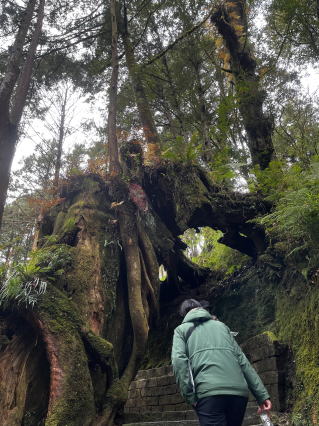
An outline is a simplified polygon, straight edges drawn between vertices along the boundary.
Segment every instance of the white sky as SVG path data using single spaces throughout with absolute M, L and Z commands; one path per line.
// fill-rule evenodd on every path
M 81 97 L 78 101 L 74 108 L 73 118 L 70 124 L 74 131 L 70 136 L 66 137 L 63 149 L 64 153 L 69 152 L 76 143 L 82 143 L 87 146 L 89 146 L 95 137 L 94 131 L 89 132 L 85 131 L 81 128 L 81 124 L 88 120 L 92 120 L 98 128 L 105 123 L 106 117 L 105 112 L 101 111 L 103 103 L 102 102 L 102 98 L 93 103 L 91 102 L 87 102 L 85 97 Z M 21 138 L 18 144 L 12 166 L 12 171 L 18 170 L 21 166 L 22 160 L 32 154 L 35 148 L 36 143 L 40 142 L 40 139 L 37 135 L 38 132 L 43 138 L 52 139 L 52 135 L 46 128 L 43 122 L 39 119 L 36 118 L 31 120 L 30 124 L 26 124 L 25 132 L 27 136 Z

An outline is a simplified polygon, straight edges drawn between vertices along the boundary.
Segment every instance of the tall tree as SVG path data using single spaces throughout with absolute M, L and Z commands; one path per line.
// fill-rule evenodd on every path
M 0 92 L 0 227 L 5 203 L 9 180 L 10 171 L 18 136 L 18 128 L 26 101 L 28 92 L 30 86 L 36 51 L 38 45 L 44 17 L 44 12 L 45 0 L 39 0 L 37 12 L 37 18 L 25 59 L 23 50 L 26 42 L 27 35 L 30 30 L 34 12 L 37 4 L 36 0 L 30 0 L 28 2 L 17 32 L 14 43 L 11 49 L 11 53 L 8 59 L 7 69 L 1 83 Z
M 238 0 L 236 1 L 224 1 L 212 17 L 212 20 L 215 24 L 224 41 L 226 47 L 229 53 L 229 68 L 225 71 L 232 74 L 238 99 L 239 109 L 241 113 L 248 138 L 248 144 L 252 159 L 253 165 L 259 165 L 261 169 L 265 169 L 268 165 L 272 158 L 273 153 L 272 134 L 273 126 L 272 119 L 264 113 L 263 106 L 265 95 L 263 90 L 260 86 L 260 77 L 256 70 L 256 61 L 254 58 L 251 45 L 248 38 L 247 15 L 247 5 L 245 0 Z
M 108 131 L 108 145 L 110 161 L 110 173 L 116 175 L 120 172 L 119 154 L 116 127 L 117 105 L 118 79 L 118 71 L 119 67 L 118 56 L 118 50 L 117 46 L 118 40 L 117 8 L 117 4 L 115 0 L 111 0 L 111 8 L 110 6 L 112 25 L 112 56 L 111 60 L 112 64 L 112 72 L 110 84 L 109 95 Z
M 130 39 L 128 24 L 126 4 L 124 3 L 123 29 L 121 34 L 122 36 L 126 60 L 126 64 L 128 69 L 134 92 L 139 115 L 147 145 L 146 155 L 147 157 L 146 161 L 151 164 L 159 162 L 159 157 L 160 147 L 159 149 L 160 140 L 159 136 L 145 91 L 142 77 L 141 66 L 136 62 L 134 47 Z

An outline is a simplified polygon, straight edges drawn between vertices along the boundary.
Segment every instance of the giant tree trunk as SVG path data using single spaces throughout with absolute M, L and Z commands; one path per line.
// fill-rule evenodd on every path
M 272 158 L 274 150 L 272 138 L 273 123 L 271 117 L 266 114 L 263 110 L 263 106 L 265 98 L 265 93 L 261 86 L 260 77 L 256 69 L 256 62 L 249 41 L 247 22 L 247 5 L 246 0 L 235 0 L 235 1 L 223 0 L 212 17 L 212 21 L 216 26 L 223 39 L 226 48 L 229 54 L 229 61 L 227 72 L 233 76 L 233 81 L 235 85 L 238 102 L 238 106 L 243 119 L 244 126 L 248 137 L 248 147 L 250 151 L 253 165 L 258 165 L 262 169 L 267 168 Z
M 207 225 L 224 230 L 227 242 L 254 256 L 265 248 L 266 244 L 262 231 L 247 221 L 270 207 L 251 195 L 239 194 L 227 194 L 212 184 L 201 169 L 175 164 L 165 164 L 151 168 L 145 167 L 140 172 L 138 183 L 130 183 L 114 180 L 110 183 L 95 175 L 76 177 L 61 189 L 61 204 L 51 209 L 42 222 L 38 254 L 46 252 L 52 264 L 57 247 L 67 251 L 73 260 L 64 267 L 64 273 L 48 283 L 46 294 L 38 297 L 38 302 L 33 309 L 27 306 L 12 303 L 9 311 L 2 310 L 0 318 L 0 412 L 3 424 L 9 426 L 25 424 L 67 425 L 116 425 L 127 395 L 128 387 L 143 358 L 149 330 L 157 323 L 159 308 L 159 292 L 158 265 L 162 263 L 168 271 L 171 299 L 187 288 L 199 286 L 207 276 L 208 272 L 197 267 L 187 260 L 182 252 L 185 246 L 177 237 L 188 228 Z M 136 162 L 137 150 L 136 143 L 126 146 L 126 160 Z

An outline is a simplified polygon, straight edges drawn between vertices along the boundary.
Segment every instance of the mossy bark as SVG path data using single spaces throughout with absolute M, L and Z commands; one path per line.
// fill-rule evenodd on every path
M 256 69 L 257 64 L 249 41 L 247 21 L 247 10 L 248 6 L 246 0 L 223 0 L 212 17 L 212 21 L 221 35 L 229 55 L 229 59 L 225 66 L 227 74 L 232 76 L 231 80 L 235 87 L 238 101 L 238 105 L 248 137 L 248 145 L 251 155 L 253 165 L 258 165 L 261 169 L 265 169 L 269 164 L 272 158 L 274 150 L 272 139 L 273 124 L 270 116 L 267 116 L 263 110 L 263 106 L 265 98 L 265 93 L 261 86 L 260 77 Z
M 51 287 L 37 306 L 35 316 L 46 345 L 47 356 L 50 364 L 50 396 L 47 416 L 45 424 L 49 426 L 68 424 L 69 425 L 89 425 L 95 413 L 93 390 L 86 354 L 80 333 L 81 323 L 76 307 L 60 290 Z

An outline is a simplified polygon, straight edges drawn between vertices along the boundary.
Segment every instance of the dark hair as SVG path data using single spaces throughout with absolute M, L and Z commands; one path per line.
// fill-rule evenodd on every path
M 199 308 L 202 307 L 201 303 L 194 299 L 186 299 L 180 306 L 180 307 L 179 311 L 180 315 L 184 317 L 189 311 L 195 308 Z

